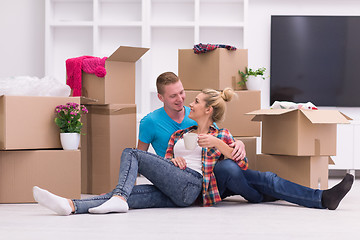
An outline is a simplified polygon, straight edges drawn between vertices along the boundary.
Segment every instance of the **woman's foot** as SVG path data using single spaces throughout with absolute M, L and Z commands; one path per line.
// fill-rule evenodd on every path
M 338 184 L 332 188 L 327 190 L 324 190 L 322 196 L 322 203 L 323 207 L 327 208 L 330 210 L 335 210 L 338 206 L 340 202 L 350 190 L 352 186 L 354 180 L 354 176 L 350 174 L 346 174 L 346 175 L 342 181 Z
M 69 215 L 72 213 L 72 209 L 68 200 L 68 199 L 58 196 L 36 186 L 34 186 L 33 189 L 33 194 L 35 201 L 39 203 L 41 205 L 55 212 L 60 215 L 65 215 L 63 216 Z
M 129 208 L 127 202 L 122 197 L 115 195 L 101 205 L 97 207 L 91 208 L 89 210 L 90 213 L 100 214 L 111 213 L 123 213 L 127 212 Z

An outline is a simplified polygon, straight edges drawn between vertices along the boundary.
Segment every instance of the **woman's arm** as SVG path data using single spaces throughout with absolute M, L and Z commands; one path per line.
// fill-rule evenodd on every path
M 214 136 L 207 134 L 199 134 L 198 137 L 198 145 L 201 147 L 214 147 L 220 151 L 226 158 L 232 158 L 232 154 L 233 148 L 232 148 L 226 143 L 222 140 Z

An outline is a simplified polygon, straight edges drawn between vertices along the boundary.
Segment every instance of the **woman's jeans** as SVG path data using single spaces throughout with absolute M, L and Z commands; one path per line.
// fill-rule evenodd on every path
M 278 177 L 275 173 L 269 172 L 261 172 L 248 169 L 249 170 L 242 170 L 232 159 L 225 159 L 225 160 L 217 162 L 214 169 L 214 173 L 217 181 L 218 188 L 222 198 L 223 198 L 233 195 L 240 195 L 250 202 L 255 203 L 263 202 L 264 201 L 280 199 L 306 207 L 319 208 L 323 208 L 321 201 L 322 194 L 322 190 L 313 189 L 305 187 Z
M 122 152 L 121 160 L 118 184 L 112 192 L 102 195 L 87 199 L 77 200 L 73 200 L 75 207 L 75 213 L 87 213 L 89 208 L 97 207 L 108 200 L 114 195 L 118 195 L 124 197 L 127 201 L 130 208 L 173 207 L 185 207 L 193 204 L 201 192 L 202 186 L 202 175 L 194 170 L 188 168 L 182 170 L 171 162 L 157 155 L 136 149 L 127 148 Z M 135 181 L 137 177 L 138 172 L 147 178 L 154 185 L 135 185 Z

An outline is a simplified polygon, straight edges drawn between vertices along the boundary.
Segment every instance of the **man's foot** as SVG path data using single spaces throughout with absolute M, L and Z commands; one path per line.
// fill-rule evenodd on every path
M 338 206 L 340 202 L 350 190 L 352 186 L 354 180 L 354 176 L 350 174 L 346 174 L 346 175 L 342 181 L 338 184 L 332 188 L 327 190 L 324 190 L 322 196 L 322 203 L 323 207 L 327 208 L 330 210 L 335 210 Z
M 34 186 L 33 189 L 33 194 L 35 201 L 39 203 L 41 205 L 57 213 L 57 214 L 67 216 L 65 215 L 70 215 L 72 211 L 72 209 L 69 203 L 68 199 L 58 196 L 36 186 Z
M 127 202 L 119 196 L 112 196 L 109 200 L 105 202 L 101 205 L 97 207 L 91 208 L 89 210 L 90 213 L 100 214 L 111 213 L 123 213 L 127 212 L 129 208 Z

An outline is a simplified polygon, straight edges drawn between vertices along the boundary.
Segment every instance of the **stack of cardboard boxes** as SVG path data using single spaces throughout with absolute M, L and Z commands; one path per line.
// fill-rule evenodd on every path
M 251 121 L 252 117 L 245 114 L 251 111 L 257 110 L 261 108 L 261 96 L 260 91 L 254 91 L 240 90 L 238 83 L 240 80 L 239 70 L 243 72 L 248 65 L 248 50 L 244 49 L 239 49 L 232 51 L 223 48 L 219 48 L 206 53 L 194 54 L 193 49 L 179 49 L 178 73 L 181 80 L 186 91 L 186 96 L 185 105 L 189 106 L 202 89 L 207 88 L 218 90 L 222 90 L 227 87 L 232 87 L 235 91 L 237 96 L 231 101 L 227 103 L 227 110 L 225 120 L 217 125 L 221 128 L 227 128 L 235 138 L 242 140 L 245 144 L 250 167 L 256 157 L 256 137 L 260 135 L 260 123 Z
M 328 189 L 328 164 L 333 162 L 330 157 L 336 155 L 336 133 L 337 123 L 348 123 L 348 117 L 337 111 L 333 110 L 311 110 L 289 109 L 264 109 L 251 112 L 248 115 L 255 115 L 253 121 L 262 121 L 262 154 L 258 155 L 253 169 L 261 171 L 270 171 L 285 179 L 292 181 L 301 185 L 313 188 Z
M 64 105 L 69 102 L 80 103 L 80 98 L 58 97 L 3 96 L 0 96 L 0 203 L 21 203 L 34 202 L 32 191 L 32 187 L 36 185 L 49 190 L 67 198 L 79 198 L 81 185 L 80 178 L 81 157 L 79 150 L 71 151 L 62 150 L 59 134 L 60 132 L 54 121 L 55 115 L 55 108 L 59 105 Z
M 107 74 L 103 79 L 91 74 L 83 73 L 82 78 L 82 95 L 81 102 L 88 108 L 89 113 L 83 120 L 84 125 L 83 130 L 84 134 L 81 139 L 81 150 L 82 154 L 81 167 L 81 174 L 82 182 L 81 187 L 82 193 L 99 194 L 111 191 L 117 184 L 120 165 L 120 159 L 122 152 L 125 148 L 132 148 L 136 147 L 136 115 L 135 92 L 135 63 L 149 50 L 145 48 L 126 47 L 121 46 L 106 60 L 105 67 Z

